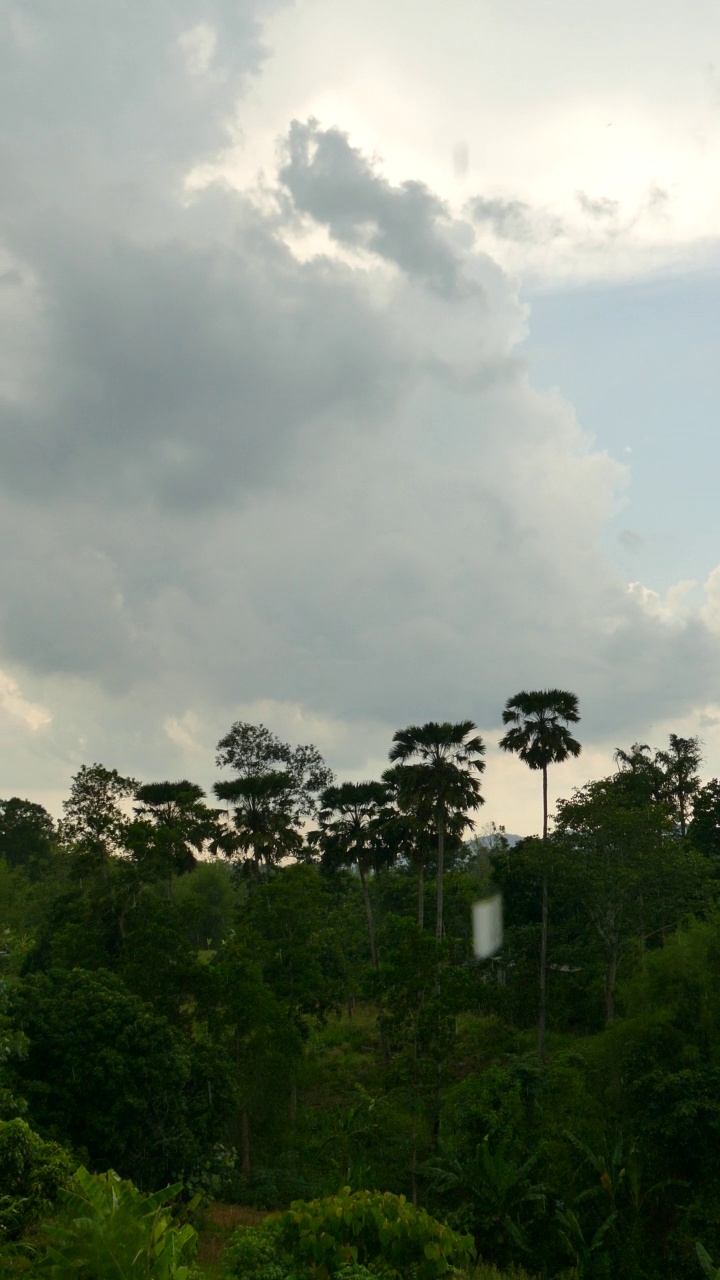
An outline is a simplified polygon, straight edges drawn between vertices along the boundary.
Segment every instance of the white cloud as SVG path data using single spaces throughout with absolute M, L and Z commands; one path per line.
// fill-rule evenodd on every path
M 702 0 L 689 23 L 683 0 L 669 0 L 660 11 L 641 0 L 633 6 L 591 0 L 580 8 L 570 0 L 553 0 L 540 6 L 527 1 L 455 0 L 451 6 L 427 3 L 421 17 L 407 0 L 389 6 L 380 0 L 310 0 L 277 13 L 266 30 L 275 55 L 245 114 L 241 135 L 218 167 L 246 186 L 260 168 L 272 171 L 275 141 L 291 117 L 317 116 L 322 125 L 344 128 L 367 154 L 381 153 L 387 174 L 395 183 L 412 174 L 459 208 L 471 194 L 497 205 L 525 207 L 523 237 L 496 236 L 486 225 L 484 243 L 507 268 L 547 280 L 599 279 L 718 259 L 716 211 L 720 188 L 720 120 L 716 69 L 708 61 L 720 38 L 720 17 L 716 4 Z M 458 145 L 468 163 L 455 164 Z M 598 219 L 599 207 L 615 214 Z

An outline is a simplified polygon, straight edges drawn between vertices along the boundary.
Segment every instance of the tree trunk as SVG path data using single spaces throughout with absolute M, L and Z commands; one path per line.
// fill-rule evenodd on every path
M 417 912 L 417 921 L 419 930 L 423 932 L 424 926 L 424 859 L 420 860 L 418 874 L 418 889 Z
M 542 911 L 539 992 L 538 1041 L 538 1057 L 541 1064 L 545 1061 L 546 1000 L 547 958 L 548 924 L 548 873 L 546 864 L 543 868 L 542 885 Z
M 241 1111 L 241 1170 L 244 1176 L 249 1176 L 251 1172 L 250 1142 L 249 1119 L 247 1109 L 243 1104 Z
M 541 940 L 539 986 L 538 1045 L 538 1057 L 541 1064 L 545 1061 L 546 999 L 548 927 L 548 877 L 547 858 L 548 814 L 547 785 L 547 768 L 543 765 L 543 840 L 544 850 L 542 884 L 541 929 Z
M 614 992 L 616 983 L 618 963 L 618 949 L 617 944 L 614 944 L 610 955 L 605 984 L 605 1002 L 606 1024 L 609 1024 L 615 1018 Z
M 436 926 L 436 941 L 441 942 L 443 931 L 443 897 L 444 863 L 445 817 L 443 809 L 439 807 L 437 813 L 438 854 L 437 859 L 437 903 Z
M 365 875 L 362 863 L 358 860 L 358 867 L 368 926 L 371 956 L 373 967 L 378 968 L 378 954 L 376 941 L 375 926 L 373 912 Z
M 379 959 L 376 940 L 374 917 L 366 879 L 362 863 L 357 861 L 367 919 L 372 963 L 376 970 L 379 966 Z M 389 1064 L 391 1056 L 382 1013 L 379 1013 L 377 1018 L 383 1059 L 385 1066 Z

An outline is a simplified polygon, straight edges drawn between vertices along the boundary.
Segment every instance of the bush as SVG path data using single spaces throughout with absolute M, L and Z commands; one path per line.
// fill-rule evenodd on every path
M 416 1280 L 434 1280 L 452 1270 L 469 1265 L 475 1253 L 472 1237 L 459 1235 L 421 1209 L 414 1208 L 403 1196 L 369 1191 L 352 1192 L 346 1187 L 337 1195 L 309 1202 L 295 1201 L 285 1213 L 261 1227 L 240 1228 L 233 1236 L 225 1256 L 226 1275 L 263 1280 L 285 1280 L 316 1275 L 332 1276 L 334 1280 L 366 1280 L 370 1276 L 398 1277 L 410 1275 Z
M 55 1206 L 61 1189 L 69 1184 L 72 1174 L 72 1164 L 69 1154 L 55 1143 L 45 1142 L 21 1119 L 17 1118 L 0 1124 L 0 1243 L 15 1239 L 29 1226 L 51 1213 Z
M 284 1250 L 309 1267 L 322 1267 L 332 1276 L 347 1265 L 355 1264 L 380 1269 L 388 1275 L 402 1275 L 410 1271 L 421 1280 L 433 1280 L 455 1267 L 467 1264 L 474 1255 L 474 1244 L 470 1236 L 462 1236 L 406 1201 L 404 1196 L 368 1191 L 351 1192 L 346 1186 L 338 1195 L 310 1202 L 296 1201 L 279 1219 L 279 1237 Z
M 279 1227 L 277 1221 L 257 1226 L 242 1226 L 234 1233 L 223 1256 L 224 1268 L 226 1276 L 250 1277 L 254 1280 L 286 1280 L 292 1272 L 292 1265 L 281 1245 Z

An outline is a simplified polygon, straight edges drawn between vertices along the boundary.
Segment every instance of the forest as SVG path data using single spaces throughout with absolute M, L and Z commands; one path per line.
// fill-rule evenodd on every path
M 720 780 L 702 781 L 702 744 L 695 737 L 617 747 L 612 775 L 590 780 L 548 811 L 548 773 L 557 791 L 565 760 L 582 752 L 578 698 L 566 690 L 521 691 L 505 703 L 500 747 L 537 778 L 537 836 L 519 839 L 482 822 L 485 745 L 472 720 L 415 724 L 394 733 L 381 779 L 338 782 L 314 745 L 285 743 L 264 726 L 237 721 L 217 745 L 218 779 L 209 795 L 192 780 L 140 781 L 98 762 L 78 769 L 58 822 L 40 805 L 16 796 L 0 802 L 0 1273 L 102 1280 L 237 1280 L 435 1280 L 444 1275 L 649 1280 L 720 1276 Z M 505 931 L 499 951 L 481 960 L 473 952 L 472 905 L 500 891 Z

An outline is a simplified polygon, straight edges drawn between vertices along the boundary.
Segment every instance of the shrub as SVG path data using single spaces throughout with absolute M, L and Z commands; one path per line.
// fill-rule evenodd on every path
M 22 1119 L 18 1118 L 0 1123 L 0 1243 L 15 1239 L 26 1228 L 52 1212 L 62 1188 L 69 1184 L 72 1173 L 72 1164 L 69 1154 L 55 1143 L 43 1141 Z
M 434 1280 L 454 1268 L 468 1264 L 474 1255 L 473 1237 L 459 1235 L 421 1209 L 417 1209 L 402 1196 L 370 1191 L 351 1192 L 346 1186 L 338 1195 L 310 1202 L 296 1201 L 278 1220 L 280 1242 L 285 1251 L 298 1261 L 311 1268 L 320 1268 L 334 1276 L 344 1267 L 355 1264 L 381 1270 L 387 1275 L 398 1276 L 410 1272 L 420 1280 Z
M 242 1226 L 235 1231 L 223 1256 L 224 1269 L 227 1276 L 250 1277 L 254 1280 L 286 1280 L 292 1272 L 291 1262 L 281 1246 L 278 1222 L 272 1222 L 257 1226 Z

